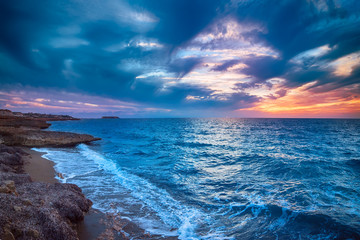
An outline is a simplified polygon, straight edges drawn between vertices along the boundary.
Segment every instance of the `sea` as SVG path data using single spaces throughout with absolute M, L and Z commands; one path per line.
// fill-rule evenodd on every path
M 166 236 L 177 236 L 182 239 L 360 239 L 360 120 L 354 119 L 263 119 L 209 118 L 170 118 L 166 119 L 85 119 L 78 121 L 65 121 L 53 122 L 49 130 L 86 133 L 103 139 L 90 144 L 81 144 L 72 148 L 40 148 L 34 150 L 46 152 L 45 157 L 54 162 L 56 171 L 63 174 L 62 182 L 77 184 L 88 198 L 94 202 L 94 208 L 110 213 L 118 213 L 136 223 L 150 233 Z

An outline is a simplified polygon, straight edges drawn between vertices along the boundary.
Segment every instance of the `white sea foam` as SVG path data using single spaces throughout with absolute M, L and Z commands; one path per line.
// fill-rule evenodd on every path
M 178 228 L 178 233 L 181 239 L 197 239 L 195 232 L 196 227 L 199 221 L 203 219 L 200 212 L 197 209 L 185 206 L 181 203 L 173 198 L 167 191 L 156 186 L 144 179 L 133 174 L 128 173 L 117 166 L 115 162 L 107 159 L 100 154 L 90 149 L 87 145 L 82 144 L 77 147 L 81 150 L 80 153 L 88 159 L 95 161 L 99 166 L 99 167 L 107 172 L 116 176 L 115 180 L 130 191 L 133 196 L 143 202 L 149 207 L 154 210 L 165 224 L 173 228 Z
M 123 198 L 122 201 L 130 201 L 138 200 L 137 204 L 144 204 L 154 212 L 161 221 L 157 223 L 151 216 L 143 216 L 131 219 L 137 222 L 149 232 L 153 234 L 159 234 L 169 236 L 179 236 L 180 239 L 226 239 L 220 234 L 215 231 L 211 231 L 208 236 L 198 236 L 196 232 L 198 225 L 205 222 L 211 222 L 208 216 L 197 209 L 186 205 L 175 199 L 164 189 L 153 184 L 147 180 L 122 169 L 112 160 L 91 149 L 86 144 L 80 144 L 75 150 L 35 149 L 37 151 L 48 152 L 43 156 L 55 162 L 55 170 L 64 174 L 64 179 L 58 179 L 64 182 L 70 182 L 79 185 L 87 196 L 95 202 L 94 207 L 104 211 L 113 211 L 109 205 L 116 200 L 110 197 L 102 197 L 109 195 L 119 196 L 124 192 L 123 188 L 127 189 L 133 199 Z M 115 209 L 118 211 L 130 211 L 123 209 Z M 120 185 L 113 184 L 115 182 L 119 183 Z M 86 178 L 86 182 L 81 180 Z M 164 224 L 169 227 L 164 228 Z M 78 157 L 80 153 L 82 157 Z M 177 229 L 177 231 L 170 230 Z

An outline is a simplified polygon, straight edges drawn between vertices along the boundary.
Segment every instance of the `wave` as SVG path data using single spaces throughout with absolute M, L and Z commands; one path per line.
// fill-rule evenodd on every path
M 57 163 L 55 167 L 65 176 L 64 181 L 77 184 L 96 206 L 105 211 L 118 211 L 150 232 L 154 231 L 165 236 L 181 235 L 181 239 L 223 239 L 227 238 L 244 239 L 341 239 L 345 238 L 359 239 L 360 220 L 359 183 L 360 164 L 359 143 L 359 121 L 348 123 L 347 127 L 340 122 L 324 120 L 261 120 L 175 119 L 153 119 L 151 120 L 124 120 L 111 127 L 101 121 L 94 121 L 85 128 L 80 123 L 78 128 L 104 138 L 100 145 L 83 145 L 70 149 L 51 149 L 53 156 L 48 155 Z M 69 122 L 67 129 L 77 129 L 78 122 Z M 108 207 L 113 202 L 113 208 Z
M 296 211 L 292 210 L 288 207 L 262 203 L 261 201 L 257 201 L 242 205 L 238 204 L 224 206 L 216 213 L 226 218 L 235 224 L 231 227 L 233 234 L 242 239 L 252 239 L 256 236 L 267 239 L 353 239 L 360 239 L 360 231 L 356 228 L 343 223 L 339 222 L 332 217 L 315 211 Z
M 121 169 L 115 162 L 92 150 L 87 145 L 82 144 L 78 146 L 78 148 L 83 156 L 90 160 L 94 161 L 101 169 L 105 170 L 108 174 L 112 174 L 116 176 L 115 180 L 130 191 L 132 196 L 140 200 L 153 210 L 155 211 L 158 216 L 164 223 L 172 228 L 176 228 L 180 239 L 199 239 L 196 233 L 196 228 L 205 221 L 209 221 L 208 217 L 199 210 L 195 208 L 187 206 L 175 199 L 165 190 L 156 186 L 145 179 Z M 211 237 L 216 237 L 216 234 L 211 233 Z M 206 239 L 206 235 L 200 238 Z
M 178 141 L 173 144 L 178 146 L 185 147 L 194 148 L 205 147 L 209 147 L 213 146 L 212 144 L 208 143 L 194 142 L 190 142 Z

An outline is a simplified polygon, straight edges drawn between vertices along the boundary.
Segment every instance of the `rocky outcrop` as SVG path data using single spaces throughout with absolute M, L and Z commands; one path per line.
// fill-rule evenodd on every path
M 22 114 L 22 115 L 6 110 L 0 110 L 0 143 L 12 146 L 41 147 L 55 146 L 55 147 L 75 145 L 81 143 L 88 143 L 94 141 L 101 140 L 99 139 L 87 134 L 79 134 L 66 132 L 44 131 L 40 131 L 47 128 L 52 124 L 45 122 L 49 120 L 53 121 L 56 120 L 76 120 L 76 119 L 66 115 L 53 115 L 30 113 Z
M 18 148 L 0 145 L 0 239 L 55 239 L 73 240 L 78 239 L 74 226 L 78 223 L 83 220 L 85 212 L 89 211 L 92 204 L 90 200 L 86 199 L 82 193 L 80 188 L 73 184 L 49 183 L 33 182 L 27 173 L 23 173 L 23 166 L 24 162 L 23 158 L 26 153 Z
M 49 114 L 33 113 L 31 112 L 29 113 L 13 112 L 9 110 L 5 109 L 0 109 L 0 118 L 9 117 L 20 117 L 24 118 L 37 119 L 45 121 L 55 121 L 74 120 L 80 120 L 77 118 L 75 118 L 68 115 L 59 115 Z
M 46 121 L 38 119 L 34 119 L 18 117 L 14 117 L 12 118 L 0 118 L 0 126 L 4 128 L 13 128 L 25 130 L 30 130 L 45 129 L 51 126 L 51 124 L 46 122 Z
M 8 110 L 0 110 L 0 239 L 4 240 L 23 239 L 57 239 L 74 240 L 78 238 L 75 225 L 83 220 L 85 212 L 88 212 L 92 204 L 90 200 L 86 199 L 80 188 L 73 184 L 49 183 L 33 182 L 29 175 L 23 171 L 24 158 L 27 154 L 19 148 L 9 146 L 24 146 L 33 147 L 56 146 L 67 146 L 99 140 L 90 135 L 64 132 L 45 131 L 41 130 L 48 128 L 51 124 L 45 121 L 66 120 L 77 120 L 67 115 L 53 115 L 30 113 L 26 114 L 18 113 L 14 113 Z
M 51 146 L 56 147 L 67 146 L 71 146 L 82 143 L 88 143 L 93 141 L 100 140 L 100 138 L 96 138 L 90 135 L 86 134 L 79 134 L 67 132 L 46 131 L 28 130 L 27 131 L 16 129 L 11 129 L 7 128 L 5 129 L 0 127 L 0 141 L 4 144 L 11 146 L 41 147 L 46 147 Z

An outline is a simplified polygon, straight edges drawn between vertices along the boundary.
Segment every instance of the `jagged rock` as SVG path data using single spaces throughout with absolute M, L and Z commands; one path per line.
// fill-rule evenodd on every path
M 0 152 L 0 163 L 10 166 L 15 166 L 23 164 L 23 162 L 22 158 L 20 154 L 16 153 Z
M 74 225 L 83 220 L 85 212 L 89 211 L 92 204 L 90 200 L 86 199 L 80 188 L 72 184 L 64 184 L 58 183 L 52 184 L 48 183 L 32 182 L 28 174 L 22 173 L 23 159 L 24 154 L 20 149 L 13 147 L 9 147 L 0 145 L 0 159 L 3 165 L 8 167 L 14 171 L 10 172 L 0 172 L 0 239 L 6 239 L 10 240 L 17 239 L 23 240 L 31 239 L 46 240 L 44 239 L 63 240 L 74 240 L 78 239 L 76 231 L 74 229 Z
M 0 193 L 9 193 L 12 191 L 10 189 L 5 186 L 0 186 Z
M 14 181 L 8 180 L 4 181 L 3 181 L 0 186 L 0 193 L 15 193 L 16 191 L 15 185 Z
M 12 168 L 0 162 L 0 172 L 14 172 L 16 171 Z
M 27 153 L 20 148 L 16 147 L 11 147 L 4 145 L 0 144 L 0 153 L 4 153 L 17 154 L 22 156 L 24 155 L 28 155 Z
M 4 231 L 3 238 L 3 240 L 15 240 L 15 239 L 12 233 L 7 229 Z
M 41 240 L 49 239 L 58 240 L 74 240 L 78 239 L 74 225 L 83 220 L 85 212 L 89 211 L 92 204 L 82 193 L 80 188 L 73 184 L 49 183 L 32 182 L 30 176 L 23 171 L 24 157 L 27 154 L 19 148 L 7 146 L 0 144 L 0 239 L 7 240 L 17 239 L 22 240 L 34 239 Z M 69 116 L 63 115 L 52 115 L 29 113 L 30 114 L 13 113 L 7 110 L 0 110 L 0 143 L 13 146 L 43 147 L 44 146 L 67 146 L 94 141 L 99 139 L 87 134 L 79 134 L 63 132 L 41 131 L 51 125 L 45 121 L 52 120 L 77 120 Z
M 15 191 L 15 185 L 14 181 L 9 180 L 5 180 L 7 181 L 4 181 L 4 185 L 13 192 Z
M 0 209 L 0 226 L 7 225 L 13 235 L 18 239 L 77 239 L 77 235 L 72 225 L 84 219 L 84 213 L 89 210 L 91 205 L 91 201 L 85 198 L 80 189 L 76 185 L 70 184 L 64 184 L 56 183 L 54 184 L 35 182 L 20 185 L 18 188 L 19 197 L 7 194 L 0 194 L 0 205 L 5 207 Z M 5 230 L 0 229 L 0 239 Z M 27 203 L 31 200 L 31 204 Z
M 29 174 L 23 173 L 25 174 L 20 173 L 4 172 L 0 172 L 0 183 L 4 181 L 9 180 L 14 181 L 16 185 L 19 184 L 28 183 L 26 182 L 31 182 L 31 178 L 30 178 Z
M 16 212 L 19 212 L 23 209 L 19 206 L 15 206 L 13 207 Z

